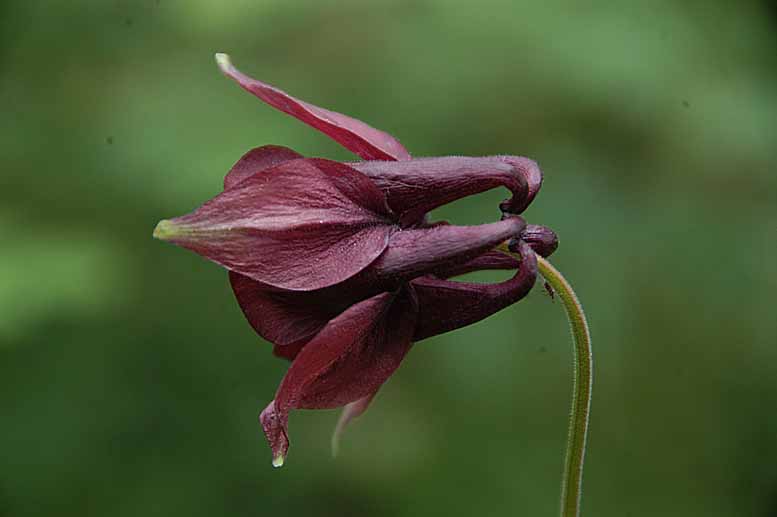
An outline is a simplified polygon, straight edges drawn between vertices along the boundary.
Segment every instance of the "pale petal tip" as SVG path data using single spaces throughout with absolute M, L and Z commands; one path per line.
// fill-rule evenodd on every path
M 337 458 L 339 453 L 340 445 L 340 437 L 341 431 L 336 429 L 331 439 L 331 452 L 332 458 Z
M 217 64 L 222 71 L 226 73 L 233 69 L 233 65 L 229 55 L 225 53 L 215 53 L 215 59 Z
M 160 240 L 168 240 L 174 237 L 180 233 L 179 227 L 169 220 L 161 220 L 154 229 L 153 233 L 153 237 Z
M 348 410 L 351 403 L 345 406 L 339 418 L 332 435 L 330 444 L 331 446 L 331 453 L 333 458 L 337 458 L 338 454 L 339 454 L 341 438 L 344 432 L 345 428 L 351 417 Z
M 280 455 L 275 456 L 272 461 L 272 466 L 276 468 L 281 468 L 284 464 L 285 458 L 282 454 L 278 454 Z

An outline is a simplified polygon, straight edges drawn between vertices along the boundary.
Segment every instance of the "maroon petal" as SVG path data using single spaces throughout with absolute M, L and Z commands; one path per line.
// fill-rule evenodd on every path
M 277 405 L 275 399 L 268 404 L 268 406 L 260 413 L 259 420 L 272 451 L 272 465 L 275 467 L 280 467 L 284 464 L 289 445 L 289 441 L 287 433 L 287 429 L 288 413 L 282 414 L 275 409 Z
M 271 106 L 290 115 L 322 132 L 365 160 L 409 160 L 410 155 L 397 139 L 354 118 L 318 107 L 295 98 L 277 88 L 247 76 L 235 68 L 226 54 L 216 54 L 217 63 L 224 74 L 233 79 L 244 89 L 253 94 Z
M 281 345 L 273 344 L 273 355 L 291 361 L 293 361 L 302 349 L 306 344 L 307 344 L 308 340 L 301 340 L 292 344 L 286 345 Z
M 397 293 L 382 293 L 354 305 L 333 320 L 300 351 L 281 383 L 273 402 L 259 417 L 273 453 L 274 464 L 282 463 L 288 447 L 287 424 L 289 411 L 298 408 L 330 408 L 339 407 L 371 395 L 392 375 L 412 345 L 411 341 L 416 322 L 417 306 L 414 299 L 408 291 Z
M 275 166 L 286 161 L 303 158 L 303 156 L 288 148 L 280 146 L 270 145 L 265 146 L 253 149 L 243 155 L 227 174 L 224 180 L 224 190 L 229 189 L 247 178 L 257 173 Z
M 496 284 L 484 284 L 457 282 L 426 277 L 416 279 L 411 282 L 417 296 L 420 309 L 414 340 L 420 340 L 459 328 L 477 322 L 518 301 L 528 294 L 535 282 L 537 274 L 537 262 L 533 250 L 522 240 L 517 246 L 522 258 L 518 271 L 512 279 Z
M 466 262 L 478 256 L 510 238 L 517 237 L 526 225 L 525 221 L 517 215 L 494 223 L 472 226 L 441 225 L 423 228 L 406 229 L 392 233 L 387 250 L 370 266 L 364 271 L 364 275 L 373 274 L 377 279 L 400 280 L 414 278 L 423 274 L 432 274 Z
M 275 345 L 274 352 L 281 357 L 293 359 L 304 344 L 314 336 L 333 318 L 345 309 L 338 301 L 322 295 L 326 289 L 306 292 L 292 291 L 279 291 L 230 270 L 229 278 L 235 296 L 247 320 L 258 334 Z
M 311 291 L 288 291 L 271 287 L 234 272 L 229 272 L 230 283 L 238 303 L 250 325 L 264 338 L 275 345 L 273 351 L 276 355 L 289 359 L 294 359 L 303 346 L 325 326 L 332 319 L 357 302 L 385 291 L 373 282 L 365 282 L 360 275 L 330 287 Z
M 227 268 L 265 284 L 289 290 L 310 291 L 338 283 L 356 274 L 376 259 L 387 246 L 389 236 L 394 229 L 382 194 L 367 177 L 342 164 L 324 159 L 300 159 L 286 162 L 246 179 L 212 199 L 190 214 L 159 223 L 153 235 L 188 248 Z
M 415 221 L 426 212 L 460 198 L 501 186 L 509 189 L 513 194 L 513 198 L 503 204 L 503 211 L 513 213 L 520 213 L 528 206 L 541 186 L 542 175 L 536 163 L 528 158 L 512 156 L 473 157 L 449 157 L 423 158 L 400 162 L 372 161 L 352 163 L 353 167 L 371 178 L 386 195 L 390 207 L 398 214 L 405 214 L 404 220 Z

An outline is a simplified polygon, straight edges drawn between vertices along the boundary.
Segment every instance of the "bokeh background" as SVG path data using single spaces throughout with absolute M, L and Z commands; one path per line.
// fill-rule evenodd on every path
M 590 317 L 596 352 L 595 393 L 583 508 L 585 516 L 776 516 L 777 496 L 777 9 L 765 1 L 455 1 L 131 0 L 4 0 L 0 5 L 0 516 L 279 515 L 289 516 L 554 515 L 557 502 L 570 391 L 571 351 L 562 308 L 537 289 L 528 299 L 476 325 L 418 344 L 366 414 L 346 434 L 340 457 L 331 459 L 328 440 L 338 413 L 301 411 L 291 416 L 292 449 L 285 468 L 276 471 L 255 417 L 271 398 L 287 366 L 248 327 L 233 298 L 223 271 L 195 255 L 150 238 L 157 220 L 186 213 L 219 191 L 224 173 L 249 148 L 270 143 L 288 145 L 307 155 L 354 158 L 324 136 L 260 103 L 217 72 L 212 53 L 229 52 L 238 67 L 309 101 L 361 118 L 398 136 L 416 156 L 522 154 L 538 160 L 547 180 L 526 218 L 556 229 L 562 241 L 553 261 L 576 286 Z M 447 206 L 434 215 L 470 224 L 496 220 L 503 191 L 494 191 Z

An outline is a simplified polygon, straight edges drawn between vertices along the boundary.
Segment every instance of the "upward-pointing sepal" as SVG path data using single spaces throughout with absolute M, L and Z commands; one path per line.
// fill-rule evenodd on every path
M 243 74 L 233 64 L 227 54 L 219 53 L 215 57 L 219 67 L 224 74 L 234 80 L 245 90 L 251 93 L 269 105 L 292 116 L 325 134 L 365 160 L 409 160 L 410 155 L 397 139 L 385 132 L 372 127 L 361 121 L 343 114 L 328 110 L 300 100 L 277 88 Z

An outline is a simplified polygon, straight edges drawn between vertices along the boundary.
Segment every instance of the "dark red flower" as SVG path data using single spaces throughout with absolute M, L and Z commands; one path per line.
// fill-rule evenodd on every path
M 398 367 L 413 342 L 474 323 L 523 298 L 533 286 L 537 272 L 535 251 L 545 256 L 555 250 L 557 239 L 550 229 L 525 223 L 519 215 L 537 194 L 543 177 L 534 161 L 516 156 L 413 158 L 395 138 L 352 118 L 308 104 L 236 70 L 225 55 L 216 55 L 223 72 L 265 102 L 323 132 L 366 161 L 347 163 L 304 157 L 285 147 L 265 146 L 247 152 L 226 175 L 223 192 L 188 215 L 160 222 L 153 235 L 194 251 L 228 269 L 231 286 L 248 321 L 259 334 L 273 344 L 275 354 L 293 361 L 273 400 L 259 417 L 273 453 L 273 465 L 282 465 L 288 448 L 287 421 L 291 409 L 345 407 L 338 429 L 363 412 L 380 387 Z M 502 203 L 502 220 L 474 227 L 427 222 L 427 212 L 448 202 L 499 186 L 509 188 L 513 197 Z M 494 285 L 450 281 L 452 276 L 485 269 L 516 269 L 511 279 Z M 520 262 L 493 249 L 504 242 L 521 255 Z

